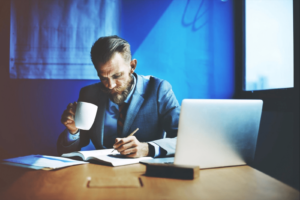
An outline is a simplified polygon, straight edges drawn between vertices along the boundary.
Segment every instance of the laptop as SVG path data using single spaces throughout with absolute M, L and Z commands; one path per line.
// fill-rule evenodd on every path
M 177 143 L 175 157 L 163 158 L 158 158 L 139 162 L 144 164 L 157 163 L 164 163 L 168 164 L 172 163 L 180 165 L 195 165 L 200 167 L 200 169 L 243 165 L 253 163 L 256 146 L 263 104 L 262 100 L 212 100 L 184 99 L 182 103 L 179 121 Z

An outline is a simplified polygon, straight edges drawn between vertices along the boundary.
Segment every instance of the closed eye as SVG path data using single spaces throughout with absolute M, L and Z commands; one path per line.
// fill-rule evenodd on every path
M 123 74 L 124 73 L 119 73 L 121 74 L 116 74 L 112 76 L 113 79 L 117 79 L 121 77 Z

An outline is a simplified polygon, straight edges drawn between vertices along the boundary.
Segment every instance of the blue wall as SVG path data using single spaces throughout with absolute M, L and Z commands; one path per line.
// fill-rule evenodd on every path
M 233 93 L 234 84 L 233 27 L 232 1 L 223 2 L 219 0 L 176 0 L 152 1 L 128 0 L 123 2 L 121 32 L 123 37 L 127 39 L 132 45 L 133 57 L 138 60 L 138 64 L 136 72 L 145 75 L 153 75 L 167 80 L 170 82 L 177 97 L 180 103 L 185 98 L 231 98 Z
M 233 37 L 232 1 L 223 2 L 219 0 L 188 1 L 180 0 L 166 0 L 162 1 L 156 0 L 149 1 L 133 0 L 127 0 L 122 2 L 121 36 L 131 43 L 133 55 L 138 61 L 137 73 L 145 75 L 153 75 L 169 81 L 180 103 L 183 98 L 231 98 L 234 92 Z M 0 60 L 1 96 L 0 113 L 1 121 L 0 148 L 17 155 L 36 154 L 56 154 L 56 140 L 64 127 L 60 122 L 60 117 L 67 104 L 77 100 L 80 88 L 98 81 L 79 80 L 15 80 L 9 79 L 8 65 L 9 53 L 9 13 L 1 19 L 0 30 L 1 51 Z

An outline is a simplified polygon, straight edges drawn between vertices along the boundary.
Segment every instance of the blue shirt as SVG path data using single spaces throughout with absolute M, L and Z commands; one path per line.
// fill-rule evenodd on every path
M 115 142 L 115 138 L 117 137 L 117 122 L 119 115 L 119 105 L 113 102 L 109 99 L 108 100 L 105 112 L 104 127 L 104 138 L 105 142 L 104 143 L 110 145 L 108 146 L 112 146 Z M 67 145 L 72 143 L 80 137 L 80 130 L 75 134 L 70 134 L 66 128 L 66 135 L 65 139 Z M 136 80 L 135 76 L 132 75 L 134 81 L 133 86 L 130 92 L 124 102 L 126 103 L 130 103 L 132 96 L 136 86 Z M 152 145 L 155 149 L 155 153 L 154 157 L 156 157 L 160 155 L 160 147 L 156 144 L 152 142 L 148 142 L 148 144 Z

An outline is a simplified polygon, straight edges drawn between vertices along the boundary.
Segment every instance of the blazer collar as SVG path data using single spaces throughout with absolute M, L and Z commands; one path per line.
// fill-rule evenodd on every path
M 128 136 L 130 134 L 129 131 L 134 120 L 144 100 L 143 96 L 144 92 L 144 83 L 143 78 L 135 73 L 133 74 L 136 78 L 136 87 L 132 96 L 132 98 L 128 108 L 124 124 L 122 135 L 124 137 Z M 139 127 L 134 127 L 131 129 L 135 129 Z

